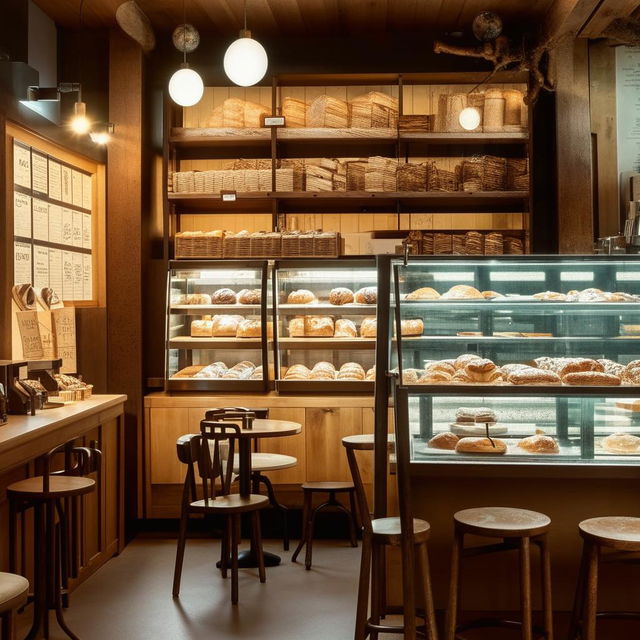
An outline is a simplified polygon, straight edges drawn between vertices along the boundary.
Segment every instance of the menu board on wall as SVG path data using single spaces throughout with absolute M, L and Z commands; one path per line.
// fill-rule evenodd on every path
M 640 171 L 640 49 L 632 47 L 616 47 L 616 87 L 618 158 L 618 172 L 635 171 Z
M 13 145 L 14 219 L 14 284 L 32 283 L 35 288 L 52 287 L 64 301 L 93 300 L 93 213 L 92 174 L 71 166 L 60 159 L 16 141 Z

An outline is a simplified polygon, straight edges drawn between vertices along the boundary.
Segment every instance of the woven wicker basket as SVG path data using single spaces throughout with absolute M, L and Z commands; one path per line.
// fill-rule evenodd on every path
M 317 257 L 330 257 L 335 258 L 339 256 L 340 252 L 340 234 L 335 232 L 320 232 L 313 235 L 313 255 Z

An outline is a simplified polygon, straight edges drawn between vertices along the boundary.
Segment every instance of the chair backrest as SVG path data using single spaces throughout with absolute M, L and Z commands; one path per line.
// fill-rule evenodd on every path
M 62 475 L 80 477 L 87 476 L 95 472 L 99 473 L 102 465 L 102 454 L 101 450 L 97 448 L 97 443 L 92 440 L 89 447 L 79 446 L 74 446 L 74 441 L 69 441 L 50 450 L 43 458 L 43 492 L 48 494 L 50 482 L 48 478 L 52 475 Z M 63 454 L 64 458 L 64 468 L 51 472 L 52 459 L 59 454 Z
M 372 523 L 369 506 L 356 455 L 356 451 L 373 451 L 374 447 L 373 441 L 369 442 L 364 442 L 356 438 L 352 440 L 350 437 L 343 438 L 342 443 L 345 448 L 348 462 L 357 499 L 360 518 L 364 530 L 367 534 L 372 532 Z
M 205 420 L 216 420 L 220 421 L 241 419 L 244 425 L 256 419 L 267 419 L 269 411 L 267 408 L 228 407 L 221 407 L 206 410 L 205 415 Z

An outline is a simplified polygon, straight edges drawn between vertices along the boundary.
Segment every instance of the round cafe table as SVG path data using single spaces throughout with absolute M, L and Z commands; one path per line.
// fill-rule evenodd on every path
M 251 428 L 242 427 L 242 419 L 224 421 L 237 424 L 241 427 L 239 433 L 233 434 L 238 444 L 239 474 L 239 491 L 241 496 L 248 496 L 251 492 L 251 477 L 252 473 L 251 462 L 252 442 L 258 439 L 291 436 L 301 432 L 302 425 L 293 421 L 265 419 L 254 419 L 251 424 Z M 242 568 L 253 568 L 259 565 L 252 549 L 239 553 L 238 566 Z M 281 561 L 281 557 L 264 551 L 265 566 L 277 566 Z

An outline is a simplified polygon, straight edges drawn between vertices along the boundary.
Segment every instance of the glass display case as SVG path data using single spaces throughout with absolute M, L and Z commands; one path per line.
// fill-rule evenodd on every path
M 267 261 L 171 261 L 169 267 L 166 331 L 166 389 L 186 391 L 222 390 L 233 391 L 266 391 L 273 377 L 269 375 L 269 344 L 272 340 L 273 326 L 270 315 L 271 301 Z
M 411 429 L 413 462 L 464 461 L 471 464 L 486 461 L 506 463 L 635 464 L 640 460 L 640 349 L 640 262 L 636 256 L 537 256 L 465 257 L 392 260 L 393 298 L 390 309 L 393 325 L 401 328 L 399 341 L 394 336 L 391 347 L 397 374 L 397 416 Z
M 281 392 L 349 393 L 373 393 L 377 316 L 377 276 L 375 260 L 343 258 L 339 260 L 285 260 L 276 262 L 273 287 L 275 292 L 274 319 L 276 347 L 276 388 Z

